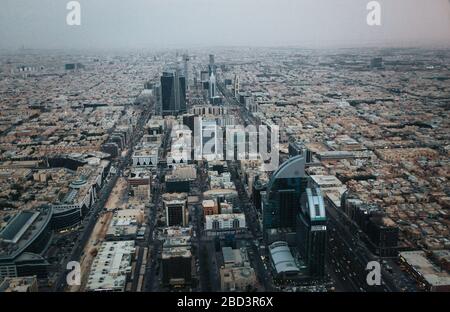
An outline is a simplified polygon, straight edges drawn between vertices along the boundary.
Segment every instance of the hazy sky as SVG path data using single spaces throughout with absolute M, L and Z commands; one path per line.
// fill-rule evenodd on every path
M 368 26 L 366 22 L 368 0 L 79 0 L 81 7 L 81 26 L 66 26 L 67 5 L 68 0 L 0 0 L 0 48 L 16 48 L 23 45 L 28 48 L 154 48 L 168 47 L 185 48 L 196 46 L 270 46 L 292 45 L 310 47 L 377 45 L 404 46 L 436 44 L 450 46 L 450 0 L 379 0 L 382 8 L 381 26 Z

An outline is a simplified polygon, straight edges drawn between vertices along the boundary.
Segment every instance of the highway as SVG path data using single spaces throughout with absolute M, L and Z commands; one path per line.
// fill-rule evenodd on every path
M 217 283 L 218 276 L 214 276 L 210 261 L 210 260 L 214 255 L 214 248 L 210 248 L 213 242 L 204 237 L 204 232 L 203 211 L 199 206 L 195 206 L 195 214 L 193 222 L 195 223 L 196 237 L 193 241 L 195 245 L 196 256 L 199 261 L 198 263 L 199 267 L 199 279 L 201 291 L 213 291 Z M 198 164 L 198 175 L 197 182 L 200 189 L 199 200 L 200 204 L 203 200 L 203 192 L 207 191 L 208 187 L 207 174 L 205 167 Z
M 274 288 L 271 277 L 263 262 L 260 250 L 254 242 L 262 239 L 262 233 L 256 208 L 250 200 L 244 186 L 242 179 L 242 174 L 239 169 L 237 161 L 228 161 L 228 167 L 237 190 L 241 207 L 246 217 L 246 223 L 251 235 L 246 240 L 248 248 L 248 252 L 259 281 L 266 291 L 272 291 Z M 227 90 L 221 82 L 217 82 L 218 89 L 225 98 L 227 104 L 239 108 L 239 115 L 235 117 L 246 126 L 250 124 L 258 126 L 258 121 L 254 119 L 240 102 Z
M 144 291 L 155 291 L 155 280 L 157 276 L 157 270 L 159 259 L 159 254 L 163 245 L 158 239 L 154 240 L 153 238 L 157 220 L 157 211 L 162 208 L 161 196 L 163 191 L 163 183 L 159 182 L 164 180 L 165 170 L 159 161 L 157 169 L 156 182 L 152 181 L 152 188 L 154 185 L 152 196 L 152 203 L 150 206 L 150 212 L 148 218 L 148 227 L 147 236 L 145 241 L 149 246 L 149 260 L 147 263 L 144 284 Z M 162 145 L 162 151 L 160 159 L 166 159 L 166 151 L 169 145 L 170 137 L 170 129 L 168 129 L 164 135 Z
M 258 215 L 255 207 L 248 197 L 247 193 L 241 180 L 241 176 L 237 168 L 237 162 L 228 161 L 228 167 L 231 173 L 231 176 L 238 192 L 239 200 L 242 208 L 246 216 L 246 223 L 252 235 L 246 241 L 249 248 L 248 251 L 250 259 L 252 260 L 253 266 L 260 282 L 264 287 L 264 291 L 273 291 L 274 287 L 271 279 L 262 260 L 262 256 L 260 250 L 255 243 L 263 237 L 258 219 Z
M 150 115 L 149 111 L 145 110 L 139 119 L 136 126 L 133 130 L 132 140 L 129 143 L 129 149 L 126 156 L 118 159 L 116 173 L 102 188 L 99 193 L 99 197 L 83 220 L 80 226 L 83 230 L 74 247 L 70 256 L 61 269 L 61 272 L 54 285 L 53 290 L 59 292 L 64 291 L 67 285 L 66 278 L 68 272 L 66 269 L 68 261 L 79 261 L 82 255 L 84 249 L 91 235 L 97 221 L 99 214 L 104 208 L 104 206 L 118 178 L 122 173 L 124 169 L 130 162 L 134 147 L 141 138 L 143 134 L 143 129 Z
M 397 263 L 391 259 L 383 259 L 373 254 L 367 247 L 360 236 L 364 235 L 357 226 L 342 211 L 338 210 L 331 205 L 327 205 L 327 211 L 329 218 L 329 231 L 333 234 L 331 235 L 329 250 L 332 253 L 338 252 L 334 255 L 332 264 L 346 276 L 351 284 L 354 284 L 357 291 L 375 291 L 396 292 L 405 290 L 410 291 L 416 291 L 416 287 L 414 281 L 398 267 Z M 378 286 L 368 286 L 366 279 L 368 273 L 365 269 L 369 261 L 378 261 L 381 265 L 381 271 L 382 285 Z M 389 271 L 386 268 L 386 263 L 393 269 Z

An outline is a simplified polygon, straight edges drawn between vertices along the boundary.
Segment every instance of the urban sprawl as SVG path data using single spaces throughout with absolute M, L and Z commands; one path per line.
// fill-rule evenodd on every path
M 92 52 L 42 51 L 25 49 L 0 55 L 0 291 L 193 291 L 304 291 L 450 291 L 450 159 L 450 50 L 413 49 L 358 49 L 312 50 L 292 48 L 218 48 L 137 52 Z M 379 273 L 380 280 L 368 278 Z M 266 150 L 271 157 L 261 157 Z

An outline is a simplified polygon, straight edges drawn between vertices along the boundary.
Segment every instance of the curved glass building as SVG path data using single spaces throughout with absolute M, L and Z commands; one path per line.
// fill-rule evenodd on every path
M 289 159 L 282 164 L 272 176 L 267 186 L 265 198 L 263 200 L 263 223 L 264 233 L 271 229 L 286 228 L 296 229 L 296 218 L 299 211 L 301 195 L 305 192 L 308 183 L 308 179 L 305 173 L 305 158 L 300 155 Z
M 326 226 L 327 220 L 324 199 L 319 188 L 309 186 L 309 176 L 305 173 L 306 155 L 303 154 L 290 158 L 282 164 L 272 176 L 267 186 L 266 193 L 262 201 L 263 205 L 263 226 L 266 239 L 276 234 L 277 230 L 282 229 L 281 233 L 295 233 L 294 239 L 302 260 L 307 270 L 305 277 L 312 278 L 323 278 L 325 271 L 326 233 Z M 286 235 L 281 240 L 287 240 L 290 246 L 292 242 Z
M 49 245 L 52 237 L 51 220 L 53 209 L 50 207 L 44 206 L 36 210 L 26 210 L 18 212 L 6 225 L 0 232 L 0 280 L 5 277 L 12 277 L 34 275 L 41 277 L 47 276 L 47 268 L 49 264 L 46 259 L 42 256 Z

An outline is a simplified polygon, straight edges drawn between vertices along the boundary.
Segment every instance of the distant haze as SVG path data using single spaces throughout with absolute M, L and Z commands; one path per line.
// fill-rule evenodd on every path
M 67 0 L 0 0 L 0 48 L 71 48 L 75 49 L 130 48 L 161 48 L 168 47 L 185 48 L 199 46 L 293 46 L 316 47 L 389 46 L 424 46 L 429 45 L 450 46 L 450 0 L 379 0 L 382 8 L 381 26 L 368 26 L 366 22 L 368 0 L 79 0 L 81 7 L 81 26 L 66 26 Z

